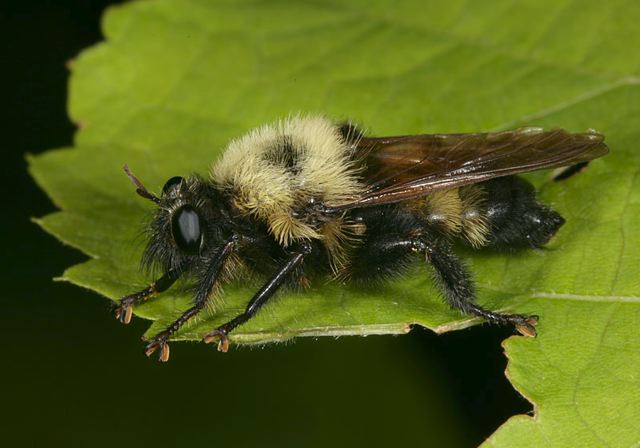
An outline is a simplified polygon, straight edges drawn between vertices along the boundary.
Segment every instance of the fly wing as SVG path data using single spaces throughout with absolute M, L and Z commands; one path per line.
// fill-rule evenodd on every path
M 609 150 L 604 143 L 604 136 L 594 131 L 582 133 L 571 133 L 561 129 L 545 131 L 540 128 L 521 128 L 516 130 L 492 133 L 458 134 L 440 134 L 371 138 L 364 137 L 353 144 L 364 165 L 362 177 L 367 189 L 357 198 L 333 209 L 341 210 L 386 204 L 417 198 L 438 190 L 454 188 L 498 177 L 548 168 L 561 167 L 591 160 L 605 155 Z

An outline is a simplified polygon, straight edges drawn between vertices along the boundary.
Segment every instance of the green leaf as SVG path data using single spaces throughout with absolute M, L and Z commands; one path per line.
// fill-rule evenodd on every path
M 299 111 L 325 114 L 336 119 L 353 118 L 376 135 L 506 129 L 522 125 L 562 127 L 579 132 L 593 127 L 606 135 L 612 153 L 565 183 L 550 183 L 550 172 L 526 176 L 540 188 L 541 199 L 562 213 L 568 221 L 546 250 L 507 254 L 465 253 L 466 260 L 478 279 L 480 303 L 492 309 L 537 313 L 541 316 L 538 339 L 510 338 L 505 345 L 510 362 L 507 374 L 516 386 L 535 406 L 535 416 L 514 416 L 485 443 L 489 446 L 630 446 L 640 442 L 640 280 L 640 228 L 635 220 L 640 216 L 640 128 L 640 57 L 640 4 L 633 1 L 595 2 L 541 1 L 452 2 L 425 4 L 419 1 L 385 2 L 211 2 L 203 0 L 161 0 L 134 3 L 110 9 L 104 19 L 105 42 L 82 53 L 73 64 L 69 112 L 80 127 L 74 147 L 30 158 L 32 174 L 61 210 L 38 220 L 44 229 L 92 257 L 88 262 L 68 268 L 61 279 L 95 290 L 114 300 L 151 282 L 136 269 L 144 243 L 141 232 L 153 207 L 135 195 L 120 167 L 127 162 L 151 189 L 158 190 L 168 177 L 194 171 L 204 174 L 229 140 L 253 127 Z M 423 266 L 417 265 L 412 273 L 383 287 L 365 290 L 316 281 L 308 293 L 285 293 L 232 335 L 232 343 L 261 343 L 299 336 L 404 333 L 415 323 L 441 332 L 478 323 L 449 310 L 439 299 Z M 207 331 L 241 311 L 257 285 L 226 286 L 224 306 L 181 331 L 176 339 L 198 339 Z M 155 321 L 147 334 L 155 334 L 189 306 L 190 298 L 183 285 L 136 309 L 136 314 Z

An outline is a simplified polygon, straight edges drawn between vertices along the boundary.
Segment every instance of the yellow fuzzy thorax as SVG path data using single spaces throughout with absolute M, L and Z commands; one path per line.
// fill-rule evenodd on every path
M 221 158 L 213 165 L 211 174 L 215 183 L 232 193 L 235 199 L 234 204 L 241 212 L 266 223 L 275 239 L 285 246 L 302 239 L 325 239 L 331 230 L 305 223 L 304 216 L 296 213 L 311 200 L 318 200 L 329 206 L 339 205 L 361 193 L 363 188 L 357 177 L 357 172 L 350 158 L 350 149 L 341 136 L 338 127 L 330 120 L 317 116 L 295 116 L 273 124 L 262 126 L 231 142 Z

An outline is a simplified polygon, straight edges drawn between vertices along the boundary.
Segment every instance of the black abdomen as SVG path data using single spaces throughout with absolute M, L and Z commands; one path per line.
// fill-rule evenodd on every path
M 422 199 L 411 202 L 408 206 L 423 222 L 446 236 L 460 240 L 476 248 L 487 247 L 503 248 L 514 247 L 540 247 L 546 244 L 565 221 L 559 214 L 536 200 L 534 187 L 524 179 L 514 176 L 507 176 L 455 189 L 437 192 Z
M 546 244 L 550 239 L 565 222 L 562 216 L 547 206 L 537 201 L 534 187 L 523 179 L 514 176 L 510 176 L 489 181 L 483 183 L 486 193 L 486 199 L 483 212 L 485 213 L 488 225 L 487 246 L 500 248 L 519 247 L 540 247 Z

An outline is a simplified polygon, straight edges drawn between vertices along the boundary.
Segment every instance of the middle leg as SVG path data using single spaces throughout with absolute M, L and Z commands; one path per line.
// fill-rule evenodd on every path
M 227 352 L 229 344 L 228 339 L 228 334 L 237 327 L 246 322 L 257 313 L 259 309 L 271 299 L 277 291 L 303 262 L 305 256 L 311 252 L 311 245 L 305 242 L 301 244 L 299 249 L 291 253 L 290 257 L 254 296 L 246 307 L 245 311 L 234 318 L 205 335 L 203 339 L 204 343 L 210 343 L 217 339 L 219 339 L 218 350 L 222 352 Z

